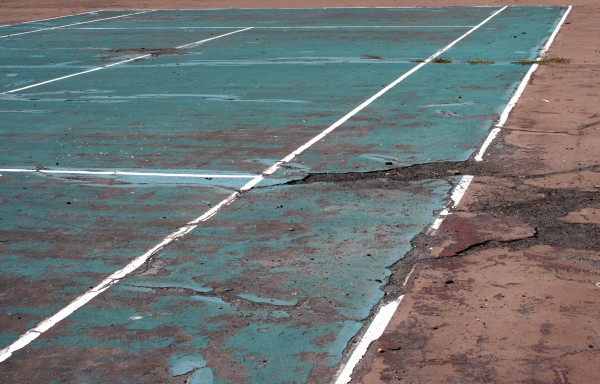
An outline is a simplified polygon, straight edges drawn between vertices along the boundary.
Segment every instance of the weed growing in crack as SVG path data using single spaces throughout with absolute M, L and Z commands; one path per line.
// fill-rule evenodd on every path
M 452 60 L 443 58 L 434 58 L 436 59 L 432 60 L 432 63 L 439 64 L 448 64 L 452 63 Z
M 465 62 L 471 65 L 490 65 L 495 63 L 495 61 L 491 60 L 483 60 L 477 59 L 479 60 L 469 60 Z
M 529 65 L 536 64 L 540 65 L 561 64 L 567 64 L 571 62 L 571 59 L 560 57 L 552 57 L 550 58 L 543 58 L 539 60 L 523 60 L 512 62 L 512 64 L 523 65 Z

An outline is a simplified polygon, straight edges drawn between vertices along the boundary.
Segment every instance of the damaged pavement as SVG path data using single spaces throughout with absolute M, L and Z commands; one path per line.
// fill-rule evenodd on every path
M 457 382 L 505 380 L 508 370 L 516 380 L 552 380 L 572 377 L 584 383 L 587 377 L 569 362 L 597 356 L 597 335 L 594 326 L 597 303 L 586 299 L 598 268 L 596 183 L 589 184 L 599 168 L 595 159 L 545 167 L 537 142 L 545 124 L 512 122 L 483 162 L 442 162 L 449 158 L 466 159 L 485 136 L 496 111 L 489 103 L 480 102 L 481 110 L 451 115 L 445 110 L 474 104 L 463 100 L 471 88 L 473 100 L 506 101 L 506 91 L 527 69 L 512 64 L 507 68 L 489 65 L 481 70 L 494 94 L 467 84 L 472 75 L 459 66 L 433 66 L 427 78 L 454 80 L 432 100 L 431 90 L 399 91 L 334 134 L 267 185 L 253 189 L 197 231 L 165 249 L 143 267 L 1 365 L 4 380 L 100 382 L 108 371 L 114 380 L 142 376 L 144 382 L 318 382 L 333 377 L 380 303 L 407 294 L 387 333 L 374 345 L 354 376 L 356 382 L 425 382 L 430 378 L 455 378 Z M 44 242 L 34 254 L 15 240 L 2 245 L 39 269 L 38 275 L 15 279 L 27 294 L 8 298 L 12 305 L 0 318 L 6 330 L 3 341 L 11 340 L 119 266 L 135 252 L 161 237 L 158 228 L 177 228 L 191 212 L 215 203 L 240 185 L 177 185 L 171 190 L 150 184 L 122 182 L 109 192 L 98 193 L 99 180 L 50 177 L 19 195 L 50 202 L 49 195 L 67 196 L 70 184 L 82 184 L 77 202 L 68 200 L 69 209 L 55 215 L 50 207 L 38 229 L 46 236 L 61 236 L 60 249 L 51 248 L 64 264 L 49 265 Z M 199 166 L 252 172 L 298 145 L 285 137 L 288 126 L 278 128 L 276 115 L 256 112 L 256 127 L 272 124 L 268 138 L 259 138 L 257 155 L 248 125 L 236 125 L 237 138 L 224 123 L 202 139 L 229 140 L 226 145 L 188 146 L 197 133 L 174 137 L 185 150 L 161 156 L 159 160 L 173 167 L 183 167 L 181 157 L 195 159 Z M 424 232 L 462 175 L 475 176 L 466 197 L 433 237 Z M 554 143 L 593 152 L 596 119 L 550 131 L 561 136 Z M 320 124 L 293 126 L 301 143 L 340 113 L 335 99 L 328 108 L 306 105 L 301 112 Z M 82 167 L 92 159 L 99 168 L 117 163 L 137 167 L 157 160 L 144 151 L 148 144 L 118 159 L 96 156 L 93 148 L 80 153 Z M 406 145 L 403 137 L 388 138 L 387 114 L 405 123 L 402 131 L 419 138 L 426 130 L 432 141 L 428 151 Z M 496 40 L 494 28 L 481 36 L 500 57 L 502 48 L 515 56 L 513 44 Z M 343 85 L 327 87 L 333 94 L 344 93 L 344 107 L 356 105 L 366 92 L 359 88 L 349 98 Z M 121 96 L 120 100 L 155 113 L 153 97 Z M 153 117 L 125 115 L 116 120 L 146 130 Z M 517 371 L 507 368 L 523 340 L 528 357 Z M 398 114 L 397 101 L 410 102 L 417 96 L 426 101 L 409 114 Z M 113 205 L 117 198 L 140 208 L 124 218 L 105 214 L 112 209 L 124 210 L 125 204 Z M 84 231 L 54 233 L 51 229 L 76 217 Z M 566 319 L 579 325 L 567 338 L 578 343 L 561 350 Z M 229 115 L 249 117 L 244 103 L 229 103 Z M 381 72 L 366 82 L 373 91 L 389 71 L 373 66 Z M 77 106 L 84 117 L 87 110 L 113 107 L 85 102 Z M 105 100 L 101 90 L 94 90 L 76 100 Z M 493 342 L 505 342 L 505 330 L 513 337 L 501 353 L 492 348 Z M 253 100 L 287 102 L 254 90 Z M 594 116 L 595 98 L 590 96 L 584 116 Z M 89 221 L 88 205 L 107 222 Z M 43 148 L 50 164 L 59 163 L 56 153 Z M 174 58 L 153 52 L 166 68 Z M 155 148 L 163 144 L 161 135 L 147 136 Z M 45 97 L 63 103 L 74 101 L 59 94 Z M 440 134 L 444 126 L 460 133 L 447 138 Z M 185 96 L 190 83 L 173 81 Z M 573 318 L 552 320 L 556 312 L 573 314 Z M 97 81 L 82 82 L 82 89 L 95 89 Z M 2 179 L 5 183 L 27 184 L 16 177 Z M 524 115 L 529 120 L 540 108 L 536 105 Z M 401 284 L 416 264 L 406 289 Z M 35 102 L 14 97 L 6 103 Z M 577 175 L 581 176 L 580 188 L 572 188 Z M 233 65 L 227 73 L 246 73 Z M 557 350 L 570 359 L 554 359 Z M 115 244 L 128 252 L 114 254 Z M 437 339 L 440 330 L 452 338 Z M 573 295 L 584 299 L 569 305 Z M 255 70 L 258 77 L 274 73 Z M 402 167 L 415 161 L 427 164 Z M 132 230 L 137 235 L 117 237 Z M 176 53 L 176 61 L 189 58 Z M 103 238 L 100 243 L 84 236 Z M 151 88 L 145 95 L 159 94 Z M 550 148 L 548 158 L 558 150 Z
M 463 199 L 434 236 L 423 234 L 414 240 L 415 249 L 402 262 L 410 261 L 416 265 L 406 288 L 401 287 L 408 267 L 400 264 L 387 291 L 390 300 L 404 294 L 404 299 L 380 340 L 374 342 L 355 372 L 352 383 L 593 383 L 600 379 L 600 299 L 600 161 L 598 155 L 600 132 L 597 98 L 600 81 L 597 56 L 591 56 L 594 46 L 588 37 L 598 33 L 598 28 L 584 16 L 598 5 L 586 5 L 575 8 L 550 54 L 573 57 L 573 63 L 540 67 L 482 163 L 469 162 L 444 166 L 439 174 L 453 170 L 476 176 Z

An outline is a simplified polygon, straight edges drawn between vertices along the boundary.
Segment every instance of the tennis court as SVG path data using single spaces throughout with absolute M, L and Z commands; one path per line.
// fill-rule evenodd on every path
M 447 174 L 428 179 L 399 182 L 382 177 L 361 181 L 327 181 L 327 175 L 370 173 L 436 162 L 462 162 L 478 151 L 531 65 L 518 62 L 534 60 L 559 24 L 565 7 L 455 7 L 451 8 L 376 8 L 100 11 L 0 28 L 1 129 L 0 178 L 2 304 L 0 341 L 3 377 L 34 382 L 114 382 L 267 383 L 332 381 L 384 297 L 383 289 L 394 265 L 411 249 L 410 240 L 433 224 L 462 176 Z

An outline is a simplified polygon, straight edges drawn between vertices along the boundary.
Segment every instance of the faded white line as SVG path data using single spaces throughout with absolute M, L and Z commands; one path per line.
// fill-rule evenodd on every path
M 397 29 L 424 28 L 472 28 L 474 25 L 342 25 L 338 26 L 256 26 L 252 27 L 255 29 L 273 29 L 277 30 L 284 29 L 371 29 L 386 29 L 384 28 Z M 181 30 L 204 29 L 221 29 L 244 28 L 243 26 L 233 26 L 229 27 L 219 26 L 203 26 L 195 27 L 189 26 L 187 27 L 136 27 L 132 28 L 122 27 L 87 27 L 67 28 L 70 30 Z
M 190 43 L 182 45 L 175 47 L 176 49 L 180 49 L 187 48 L 199 45 L 216 39 L 235 34 L 246 31 L 254 28 L 252 27 L 248 27 L 241 29 L 227 33 L 210 38 L 205 39 Z
M 32 88 L 66 79 L 101 70 L 125 64 L 131 62 L 145 59 L 152 56 L 152 53 L 150 53 L 117 62 L 83 71 L 60 77 L 29 85 L 21 88 L 14 89 L 0 93 L 0 95 L 9 94 Z M 252 29 L 251 27 L 238 30 L 194 42 L 176 47 L 176 49 L 181 49 L 199 45 L 220 38 Z
M 64 308 L 54 315 L 44 320 L 34 328 L 21 335 L 18 340 L 0 351 L 0 362 L 5 361 L 16 351 L 26 346 L 43 333 L 100 294 L 134 271 L 165 247 L 195 229 L 201 223 L 209 219 L 220 211 L 223 207 L 227 206 L 236 200 L 245 192 L 251 189 L 263 180 L 265 176 L 270 175 L 345 122 L 413 73 L 446 51 L 508 7 L 503 7 L 445 47 L 439 50 L 422 63 L 414 67 L 337 121 L 318 135 L 279 161 L 251 180 L 242 187 L 199 217 L 189 222 L 164 238 L 162 241 L 142 255 L 138 257 L 122 269 L 113 273 L 99 284 L 74 300 Z
M 381 307 L 371 324 L 361 339 L 359 343 L 353 352 L 350 358 L 339 374 L 334 384 L 346 384 L 350 382 L 354 368 L 361 360 L 367 351 L 371 343 L 381 337 L 391 319 L 403 298 L 401 295 L 397 300 L 391 302 Z
M 84 12 L 75 14 L 59 16 L 55 17 L 47 18 L 43 19 L 33 20 L 11 24 L 1 25 L 0 28 L 16 26 L 24 24 L 29 24 L 33 23 L 46 21 L 59 19 L 64 18 L 79 16 L 87 14 L 93 14 L 101 12 L 99 11 L 90 11 L 88 12 Z
M 143 11 L 122 15 L 92 20 L 59 26 L 38 29 L 22 32 L 4 35 L 0 36 L 0 39 L 22 35 L 40 32 L 67 28 L 73 26 L 86 24 L 115 19 L 136 15 L 142 14 L 150 12 L 154 12 L 151 10 Z
M 498 121 L 490 132 L 476 156 L 475 155 L 474 160 L 479 162 L 483 160 L 483 156 L 488 148 L 500 132 L 513 108 L 515 107 L 519 99 L 523 93 L 532 75 L 540 65 L 534 63 L 527 72 L 514 93 L 509 102 L 501 114 Z M 573 6 L 569 6 L 555 29 L 542 49 L 541 49 L 536 61 L 540 61 L 545 55 L 565 21 Z
M 410 271 L 405 278 L 405 279 L 402 286 L 405 287 L 408 283 L 412 275 L 415 271 L 417 266 L 417 264 L 414 264 Z
M 232 178 L 247 179 L 254 178 L 258 175 L 243 175 L 221 174 L 197 174 L 183 173 L 149 172 L 121 171 L 102 171 L 80 170 L 55 170 L 42 168 L 38 169 L 3 168 L 0 168 L 0 173 L 31 173 L 54 174 L 94 175 L 125 176 L 163 177 L 170 178 Z
M 432 7 L 414 6 L 395 7 L 387 6 L 389 7 L 381 6 L 378 7 L 358 6 L 353 7 L 349 6 L 344 7 L 301 7 L 269 8 L 234 8 L 237 10 L 248 10 L 252 11 L 257 10 L 275 10 L 273 9 L 282 10 L 321 10 L 332 9 L 336 10 L 353 9 L 383 9 L 416 10 L 426 10 Z M 166 8 L 162 9 L 156 9 L 156 11 L 223 11 L 221 10 L 231 11 L 231 8 L 204 8 L 200 9 L 196 8 Z M 481 6 L 470 6 L 470 8 L 496 8 L 499 6 L 489 5 L 485 5 Z M 113 11 L 136 10 L 142 10 L 140 9 L 113 9 Z
M 451 196 L 451 205 L 443 209 L 438 215 L 434 223 L 430 227 L 427 234 L 434 235 L 437 231 L 446 217 L 451 214 L 451 209 L 457 207 L 467 190 L 474 177 L 469 175 L 464 175 L 459 182 L 455 188 Z

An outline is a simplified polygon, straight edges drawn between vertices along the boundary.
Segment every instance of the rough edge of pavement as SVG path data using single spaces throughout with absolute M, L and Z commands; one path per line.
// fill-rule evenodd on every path
M 417 268 L 404 292 L 401 285 L 405 271 L 394 274 L 388 293 L 391 298 L 404 293 L 404 299 L 382 337 L 372 344 L 353 375 L 353 383 L 588 383 L 600 381 L 600 332 L 597 315 L 600 311 L 600 238 L 599 222 L 600 204 L 600 159 L 597 155 L 600 147 L 600 117 L 596 103 L 600 81 L 598 50 L 590 38 L 600 32 L 587 15 L 599 12 L 600 5 L 575 6 L 549 54 L 571 58 L 573 63 L 539 67 L 505 126 L 480 165 L 463 165 L 475 178 L 456 212 L 447 218 L 435 237 L 423 235 L 413 241 L 415 248 L 409 257 Z

